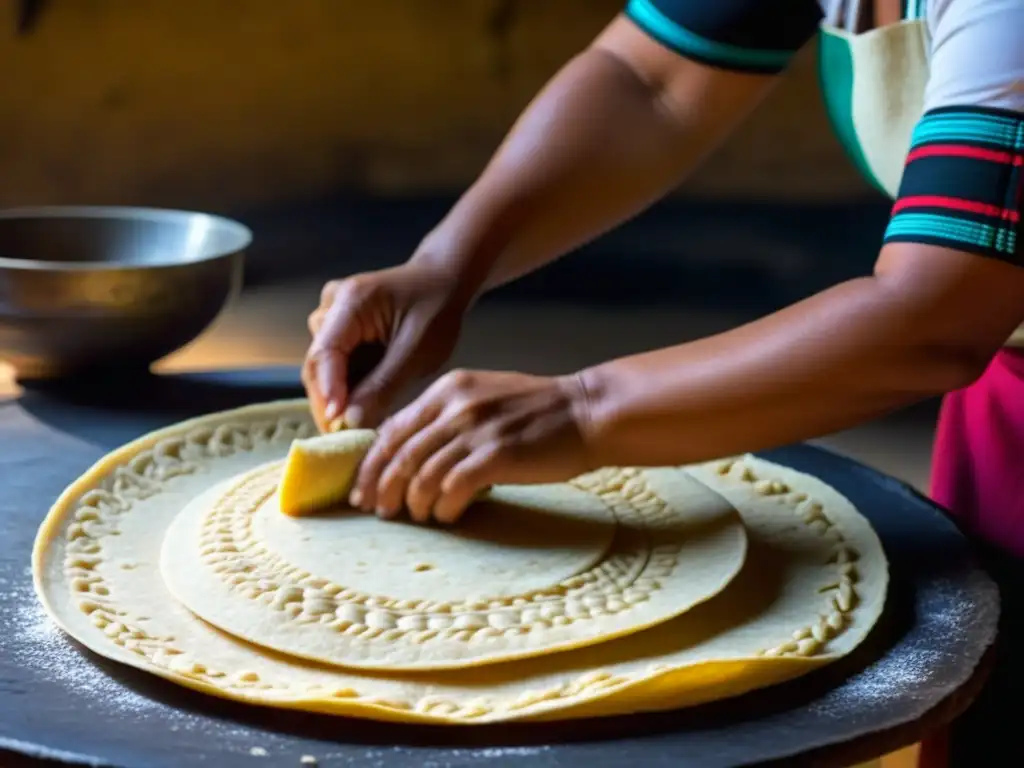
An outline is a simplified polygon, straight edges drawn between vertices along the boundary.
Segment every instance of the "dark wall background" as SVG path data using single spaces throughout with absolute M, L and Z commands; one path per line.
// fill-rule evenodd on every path
M 145 204 L 204 209 L 238 216 L 257 230 L 249 277 L 253 283 L 311 275 L 335 275 L 401 260 L 477 172 L 520 110 L 549 76 L 613 17 L 623 0 L 288 0 L 50 0 L 40 3 L 0 0 L 0 57 L 6 71 L 0 101 L 0 205 L 71 203 Z M 886 204 L 867 190 L 830 134 L 817 91 L 812 49 L 751 121 L 674 196 L 631 224 L 509 293 L 646 300 L 750 291 L 746 300 L 804 293 L 825 282 L 869 268 L 885 219 Z

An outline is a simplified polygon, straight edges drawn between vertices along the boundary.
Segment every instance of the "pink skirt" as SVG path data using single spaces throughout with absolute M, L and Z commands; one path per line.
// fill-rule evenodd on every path
M 1006 702 L 1015 700 L 1024 685 L 1024 659 L 1018 651 L 1024 641 L 1024 350 L 1004 349 L 996 356 L 980 379 L 970 386 L 947 395 L 943 402 L 933 455 L 931 493 L 934 500 L 948 509 L 965 533 L 980 541 L 979 554 L 1000 587 L 1002 601 L 999 644 L 988 684 L 966 712 L 944 732 L 928 737 L 921 746 L 918 768 L 950 768 L 979 764 L 980 755 L 1004 751 L 1012 756 L 1006 764 L 1024 765 L 1016 719 L 1007 716 Z
M 1024 350 L 1003 349 L 993 360 L 981 378 L 968 387 L 948 394 L 943 401 L 933 453 L 931 495 L 936 502 L 949 510 L 965 532 L 1013 556 L 1024 558 Z

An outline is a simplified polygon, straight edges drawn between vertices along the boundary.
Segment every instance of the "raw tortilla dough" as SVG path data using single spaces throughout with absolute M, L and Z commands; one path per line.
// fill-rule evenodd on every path
M 162 534 L 176 517 L 168 495 L 182 506 L 210 487 L 212 479 L 233 476 L 282 457 L 292 439 L 313 434 L 306 402 L 300 401 L 240 409 L 180 424 L 139 439 L 104 458 L 63 493 L 38 532 L 32 568 L 38 595 L 55 621 L 77 640 L 100 655 L 208 694 L 251 703 L 387 721 L 468 724 L 513 720 L 561 719 L 680 707 L 728 697 L 803 674 L 848 653 L 861 643 L 881 614 L 888 582 L 887 564 L 877 535 L 846 499 L 817 479 L 748 456 L 687 469 L 603 470 L 580 479 L 578 484 L 614 498 L 622 495 L 621 480 L 641 477 L 655 496 L 685 472 L 730 499 L 745 520 L 749 544 L 747 560 L 739 576 L 719 595 L 680 617 L 624 638 L 564 653 L 461 671 L 385 675 L 345 671 L 266 652 L 204 623 L 171 596 L 159 575 L 158 563 Z
M 342 428 L 337 431 L 309 438 L 295 440 L 289 449 L 278 490 L 279 511 L 292 516 L 309 514 L 346 499 L 360 464 L 376 437 L 375 430 Z
M 742 568 L 747 538 L 740 517 L 729 503 L 693 479 L 680 474 L 660 499 L 648 492 L 614 503 L 568 484 L 497 487 L 468 510 L 458 528 L 446 528 L 387 521 L 342 507 L 324 515 L 295 518 L 280 514 L 277 492 L 283 462 L 277 461 L 220 484 L 187 505 L 170 526 L 163 541 L 161 570 L 170 592 L 198 616 L 233 635 L 277 651 L 329 664 L 381 671 L 443 669 L 500 662 L 606 641 L 677 616 L 721 591 Z

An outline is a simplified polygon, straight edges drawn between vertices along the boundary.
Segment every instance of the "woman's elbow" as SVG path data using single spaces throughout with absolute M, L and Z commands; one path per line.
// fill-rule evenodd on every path
M 978 379 L 1024 318 L 1024 270 L 992 259 L 943 247 L 911 243 L 891 243 L 884 248 L 875 270 L 874 279 L 895 312 L 891 315 L 891 338 L 902 338 L 904 343 L 897 346 L 919 375 L 913 376 L 929 397 L 967 387 Z
M 924 370 L 926 374 L 923 378 L 923 394 L 927 397 L 938 396 L 970 386 L 982 376 L 992 359 L 998 351 L 998 345 L 994 350 L 990 344 L 945 344 L 940 343 L 929 345 L 921 350 L 920 357 L 925 359 Z

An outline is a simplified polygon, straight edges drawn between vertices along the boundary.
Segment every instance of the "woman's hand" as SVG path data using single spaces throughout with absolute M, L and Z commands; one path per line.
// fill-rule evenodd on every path
M 456 521 L 478 492 L 498 483 L 543 483 L 567 480 L 592 468 L 587 446 L 587 395 L 578 377 L 544 377 L 512 372 L 454 371 L 440 378 L 422 396 L 381 425 L 378 438 L 363 462 L 350 500 L 353 506 L 375 511 L 380 517 L 392 517 L 405 507 L 416 522 L 427 522 L 431 517 L 446 524 Z
M 356 275 L 343 280 L 328 282 L 322 291 L 320 307 L 309 316 L 309 328 L 314 337 L 303 367 L 302 376 L 318 426 L 325 432 L 333 420 L 343 417 L 348 426 L 373 427 L 382 419 L 389 406 L 407 384 L 419 377 L 433 373 L 445 363 L 456 344 L 467 302 L 458 298 L 449 270 L 411 262 L 394 268 Z M 349 391 L 350 361 L 357 349 L 365 345 L 386 345 L 384 357 L 353 391 Z

